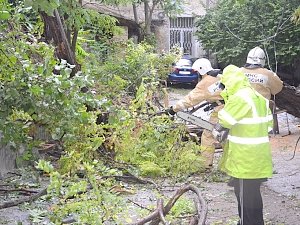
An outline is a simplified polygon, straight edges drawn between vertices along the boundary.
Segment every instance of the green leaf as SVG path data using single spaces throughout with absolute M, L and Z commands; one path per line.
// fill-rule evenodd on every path
M 47 173 L 49 173 L 53 171 L 54 169 L 50 162 L 48 161 L 43 160 L 39 160 L 36 166 L 36 168 L 42 170 Z
M 38 85 L 33 85 L 30 89 L 31 93 L 34 95 L 39 95 L 40 94 L 42 90 L 41 87 L 37 86 Z
M 0 20 L 9 20 L 7 19 L 11 18 L 11 16 L 9 12 L 7 11 L 0 11 Z

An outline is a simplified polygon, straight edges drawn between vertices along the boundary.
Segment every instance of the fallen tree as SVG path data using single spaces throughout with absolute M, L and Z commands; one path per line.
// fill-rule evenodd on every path
M 296 117 L 300 117 L 300 88 L 297 88 L 293 86 L 287 85 L 285 85 L 282 91 L 276 95 L 276 100 L 275 98 L 276 105 L 279 109 L 283 109 L 287 111 L 286 112 Z

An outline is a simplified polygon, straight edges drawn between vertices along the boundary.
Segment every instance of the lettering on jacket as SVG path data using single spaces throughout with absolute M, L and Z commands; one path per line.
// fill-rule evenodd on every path
M 219 85 L 220 85 L 220 81 L 218 81 L 212 84 L 208 87 L 208 90 L 210 94 L 213 94 L 218 91 L 221 91 L 221 89 Z
M 250 73 L 245 73 L 245 74 L 251 84 L 252 83 L 261 84 L 266 85 L 268 80 L 268 77 L 262 74 Z

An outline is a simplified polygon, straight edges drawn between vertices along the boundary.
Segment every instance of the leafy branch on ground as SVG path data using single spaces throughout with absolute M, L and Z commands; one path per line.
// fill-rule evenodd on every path
M 50 178 L 46 199 L 51 205 L 47 215 L 52 223 L 59 224 L 71 215 L 80 223 L 98 224 L 107 221 L 120 222 L 122 215 L 129 215 L 125 200 L 114 191 L 120 183 L 115 177 L 131 174 L 137 177 L 184 176 L 202 169 L 202 159 L 197 155 L 199 146 L 195 142 L 188 140 L 183 142 L 181 138 L 186 134 L 186 128 L 165 116 L 151 116 L 162 109 L 155 100 L 161 100 L 166 93 L 161 82 L 170 69 L 171 64 L 179 57 L 177 48 L 169 53 L 157 53 L 154 47 L 146 43 L 135 44 L 131 41 L 115 43 L 109 39 L 110 32 L 102 32 L 101 27 L 106 31 L 117 31 L 114 21 L 107 17 L 99 18 L 91 12 L 84 11 L 84 18 L 99 19 L 103 22 L 91 27 L 83 21 L 65 21 L 67 26 L 74 25 L 71 33 L 78 36 L 76 43 L 76 60 L 81 63 L 81 70 L 74 74 L 74 66 L 64 59 L 57 56 L 59 46 L 45 38 L 43 18 L 53 19 L 50 15 L 57 10 L 63 15 L 71 10 L 65 4 L 60 8 L 58 1 L 32 1 L 32 7 L 25 7 L 22 1 L 11 5 L 5 0 L 0 3 L 6 6 L 9 17 L 4 16 L 0 23 L 2 31 L 0 38 L 0 86 L 1 105 L 0 118 L 1 141 L 17 151 L 25 149 L 25 158 L 29 165 L 36 166 L 39 171 Z M 59 154 L 58 160 L 49 157 L 50 150 L 43 148 L 49 143 L 57 143 Z M 44 10 L 48 17 L 41 17 L 35 9 Z M 44 155 L 45 159 L 38 160 L 39 149 Z M 107 154 L 110 158 L 112 163 L 108 163 Z M 72 7 L 79 6 L 75 3 Z M 74 15 L 70 14 L 70 20 Z M 99 33 L 103 38 L 99 39 Z M 95 32 L 98 28 L 100 33 Z

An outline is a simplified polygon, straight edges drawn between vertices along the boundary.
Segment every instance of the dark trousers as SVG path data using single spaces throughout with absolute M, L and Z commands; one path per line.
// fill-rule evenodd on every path
M 260 189 L 262 181 L 263 183 L 267 179 L 239 179 L 235 178 L 230 182 L 234 188 L 235 195 L 237 199 L 238 205 L 238 209 L 240 220 L 240 225 L 264 225 L 263 216 L 263 203 L 261 194 Z

